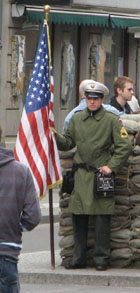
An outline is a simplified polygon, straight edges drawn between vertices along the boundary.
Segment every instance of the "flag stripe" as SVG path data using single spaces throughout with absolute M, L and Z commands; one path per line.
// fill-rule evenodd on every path
M 52 161 L 51 154 L 52 155 L 51 153 L 53 149 L 52 146 L 53 145 L 52 142 L 52 138 L 51 138 L 53 134 L 51 131 L 48 135 L 49 128 L 46 127 L 46 135 L 48 142 L 48 152 L 50 155 L 50 159 L 48 160 L 51 160 L 49 163 L 49 167 L 51 176 L 51 180 L 48 181 L 48 186 L 52 185 L 55 180 L 56 175 L 54 176 L 56 168 L 56 167 L 55 163 L 54 165 Z M 45 127 L 48 122 L 48 118 L 45 111 L 43 111 L 45 109 L 42 109 L 43 114 L 43 120 L 42 120 L 44 127 L 45 129 Z M 59 180 L 58 177 L 57 180 Z M 52 169 L 54 169 L 55 167 L 55 170 Z M 56 152 L 57 154 L 57 151 Z
M 45 169 L 45 173 L 44 175 L 46 178 L 46 171 L 48 174 L 47 181 L 51 182 L 50 176 L 48 172 L 48 160 L 44 149 L 43 148 L 43 141 L 45 137 L 45 134 L 43 129 L 38 129 L 41 128 L 41 123 L 42 119 L 37 119 L 39 118 L 38 115 L 44 112 L 46 112 L 46 109 L 44 108 L 43 107 L 42 111 L 36 111 L 34 115 L 34 113 L 29 114 L 28 117 L 30 124 L 35 145 L 36 145 L 36 148 L 39 154 Z M 42 141 L 39 134 L 43 134 Z M 36 132 L 34 132 L 34 131 L 34 126 L 36 130 Z M 47 143 L 49 143 L 49 139 L 48 139 Z M 48 127 L 47 129 L 49 129 Z M 38 112 L 40 113 L 37 113 Z
M 41 35 L 37 51 L 35 60 L 31 79 L 24 107 L 16 143 L 15 148 L 15 158 L 25 164 L 29 167 L 33 176 L 37 192 L 39 197 L 42 197 L 46 191 L 47 187 L 52 188 L 53 185 L 62 181 L 61 167 L 56 142 L 55 134 L 52 132 L 50 127 L 54 126 L 53 103 L 54 96 L 53 95 L 54 90 L 52 68 L 50 68 L 50 63 L 51 59 L 49 47 L 50 47 L 48 32 L 47 28 L 47 24 L 45 21 Z
M 14 151 L 16 160 L 19 161 L 24 162 L 25 165 L 30 168 L 30 170 L 34 179 L 35 186 L 38 194 L 40 193 L 40 191 L 38 183 L 36 180 L 36 179 L 33 174 L 32 169 L 31 169 L 28 161 L 26 157 L 23 149 L 19 139 L 19 135 L 18 135 L 16 143 L 16 147 Z
M 24 143 L 23 145 L 23 149 L 26 149 L 26 142 L 29 148 L 35 163 L 37 162 L 37 167 L 43 179 L 44 174 L 46 174 L 46 171 L 43 164 L 41 158 L 40 160 L 40 155 L 37 150 L 36 145 L 34 141 L 34 140 L 30 123 L 29 122 L 28 116 L 25 111 L 23 111 L 22 122 L 22 126 L 25 131 L 24 131 L 26 138 L 26 140 L 28 141 L 24 142 L 24 137 L 22 143 Z M 29 162 L 29 166 L 32 162 L 29 155 L 28 157 L 26 156 Z M 35 128 L 34 131 L 36 132 L 39 130 Z M 22 139 L 22 135 L 21 138 L 19 139 Z
M 47 112 L 43 107 L 41 110 L 43 120 L 42 118 L 42 129 L 40 129 L 40 133 L 44 134 L 44 136 L 42 138 L 42 144 L 44 141 L 44 147 L 45 149 L 47 145 L 47 153 L 50 154 L 50 149 L 52 146 L 50 136 L 51 134 L 50 129 L 48 123 L 48 117 Z M 52 179 L 50 175 L 50 174 L 52 175 L 49 169 L 50 169 L 48 165 L 48 170 L 47 185 L 48 187 L 51 183 L 52 185 Z M 47 159 L 50 160 L 50 158 Z
M 43 182 L 37 167 L 34 160 L 31 152 L 29 147 L 28 146 L 28 140 L 27 142 L 26 137 L 23 130 L 22 124 L 20 124 L 19 134 L 19 138 L 22 146 L 24 148 L 24 152 L 26 157 L 27 158 L 31 169 L 37 181 L 40 188 L 41 195 L 43 192 Z M 25 147 L 26 144 L 26 149 Z

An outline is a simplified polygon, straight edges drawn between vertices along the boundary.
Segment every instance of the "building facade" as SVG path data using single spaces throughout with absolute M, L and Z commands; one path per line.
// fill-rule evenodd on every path
M 135 95 L 140 100 L 140 74 L 139 70 L 140 54 L 140 4 L 137 0 L 133 1 L 117 0 L 119 1 L 105 0 L 87 0 L 86 3 L 82 0 L 39 0 L 0 0 L 0 12 L 2 16 L 0 19 L 0 68 L 1 72 L 0 77 L 0 123 L 3 129 L 3 142 L 9 147 L 14 147 L 20 121 L 22 111 L 31 75 L 38 43 L 45 15 L 44 12 L 44 5 L 50 5 L 49 24 L 50 24 L 51 46 L 52 56 L 54 71 L 54 112 L 57 130 L 62 131 L 63 123 L 66 115 L 79 101 L 78 89 L 80 81 L 88 78 L 92 78 L 100 82 L 104 82 L 110 88 L 110 95 L 106 98 L 105 103 L 108 103 L 110 98 L 113 94 L 113 80 L 116 75 L 127 75 L 134 79 L 135 87 Z

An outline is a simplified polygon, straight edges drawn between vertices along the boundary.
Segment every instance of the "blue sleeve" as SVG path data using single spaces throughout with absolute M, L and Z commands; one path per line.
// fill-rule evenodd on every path
M 108 104 L 103 104 L 102 106 L 108 111 L 109 111 L 119 116 L 125 113 L 123 112 L 121 112 L 114 107 Z
M 79 105 L 76 107 L 71 111 L 70 112 L 66 117 L 64 123 L 63 130 L 63 134 L 65 134 L 65 132 L 72 117 L 74 113 L 80 111 L 84 110 L 87 106 L 85 99 L 82 99 Z
M 65 132 L 72 117 L 76 111 L 76 108 L 74 108 L 66 117 L 64 123 L 63 130 L 63 134 L 65 134 Z

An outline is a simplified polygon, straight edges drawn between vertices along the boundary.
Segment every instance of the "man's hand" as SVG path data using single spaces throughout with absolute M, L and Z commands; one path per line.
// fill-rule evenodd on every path
M 107 175 L 107 174 L 111 174 L 112 172 L 112 170 L 107 166 L 103 166 L 99 168 L 100 172 Z
M 50 127 L 50 130 L 55 133 L 57 133 L 56 129 L 54 127 Z

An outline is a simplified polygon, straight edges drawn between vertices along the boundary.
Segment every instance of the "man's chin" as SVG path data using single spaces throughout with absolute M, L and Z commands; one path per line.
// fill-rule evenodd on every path
M 94 107 L 92 107 L 88 109 L 91 111 L 96 111 L 98 109 Z

